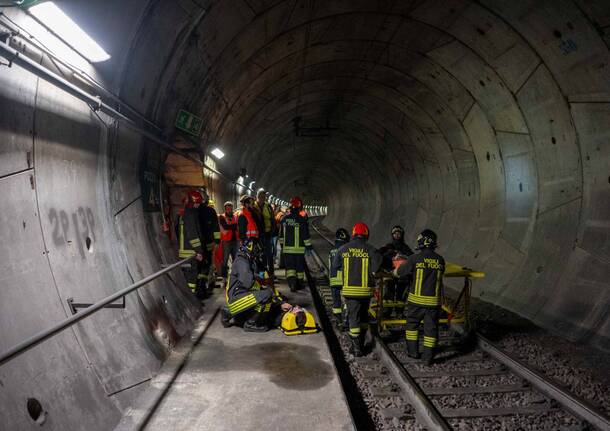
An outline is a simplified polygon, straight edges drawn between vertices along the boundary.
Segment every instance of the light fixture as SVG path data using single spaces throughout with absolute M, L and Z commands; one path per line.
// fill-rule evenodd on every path
M 214 148 L 211 152 L 211 154 L 215 157 L 220 160 L 221 159 L 225 156 L 225 153 L 221 150 L 218 148 Z
M 67 45 L 73 50 L 92 63 L 102 62 L 111 58 L 109 54 L 85 32 L 53 2 L 50 1 L 34 5 L 27 10 Z

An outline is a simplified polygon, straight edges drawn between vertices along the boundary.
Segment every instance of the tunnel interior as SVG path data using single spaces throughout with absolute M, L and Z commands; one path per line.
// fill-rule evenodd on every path
M 109 61 L 81 66 L 80 75 L 36 44 L 46 39 L 23 36 L 39 26 L 23 4 L 0 7 L 0 41 L 110 105 L 159 139 L 155 141 L 13 61 L 0 57 L 0 193 L 2 197 L 0 257 L 0 351 L 70 315 L 67 298 L 91 303 L 175 261 L 176 247 L 163 228 L 166 215 L 150 199 L 152 187 L 171 194 L 165 175 L 176 152 L 158 143 L 162 139 L 186 154 L 216 163 L 205 184 L 217 204 L 238 197 L 235 181 L 245 173 L 277 197 L 301 196 L 305 203 L 329 208 L 323 224 L 333 229 L 362 220 L 370 226 L 373 245 L 386 243 L 391 225 L 403 225 L 410 245 L 424 227 L 439 233 L 439 252 L 449 260 L 487 272 L 473 294 L 524 316 L 546 329 L 598 349 L 610 351 L 610 237 L 610 3 L 603 0 L 481 0 L 335 0 L 175 0 L 87 1 L 64 0 L 55 2 L 112 55 Z M 126 298 L 126 309 L 101 312 L 0 368 L 0 417 L 15 430 L 39 427 L 29 412 L 32 398 L 50 428 L 108 429 L 103 424 L 114 423 L 202 311 L 177 272 Z M 176 129 L 176 116 L 181 108 L 202 119 L 202 132 L 193 138 Z M 177 162 L 174 189 L 193 184 L 179 175 L 188 168 Z M 220 161 L 209 158 L 210 149 L 219 147 L 227 154 Z M 76 411 L 70 418 L 55 414 L 69 405 Z

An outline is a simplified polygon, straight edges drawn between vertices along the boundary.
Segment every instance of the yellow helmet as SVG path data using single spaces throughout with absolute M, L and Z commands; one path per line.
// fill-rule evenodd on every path
M 282 319 L 280 327 L 284 334 L 289 336 L 292 335 L 298 335 L 318 332 L 319 328 L 312 314 L 303 308 L 296 306 L 291 310 L 285 313 Z

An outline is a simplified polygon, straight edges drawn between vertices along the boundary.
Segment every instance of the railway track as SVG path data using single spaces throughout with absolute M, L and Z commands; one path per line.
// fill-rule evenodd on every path
M 346 335 L 334 330 L 371 417 L 377 429 L 482 430 L 536 429 L 573 431 L 578 430 L 610 430 L 610 419 L 587 402 L 575 396 L 537 371 L 500 349 L 480 334 L 469 336 L 445 328 L 440 331 L 438 354 L 431 368 L 407 356 L 402 333 L 382 338 L 377 334 L 373 334 L 371 355 L 361 358 L 353 358 L 348 353 L 348 341 Z M 327 233 L 313 223 L 312 227 L 323 242 L 318 241 L 316 249 L 308 261 L 309 270 L 329 317 L 332 301 L 325 258 L 332 245 Z

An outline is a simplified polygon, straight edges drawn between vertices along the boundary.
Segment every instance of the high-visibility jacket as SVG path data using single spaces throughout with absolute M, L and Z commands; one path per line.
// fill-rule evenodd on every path
M 259 227 L 252 211 L 246 208 L 242 208 L 239 212 L 238 219 L 238 223 L 239 237 L 242 241 L 248 238 L 259 238 L 260 236 Z
M 281 237 L 282 253 L 287 254 L 304 254 L 306 247 L 311 247 L 311 242 L 307 219 L 303 218 L 297 210 L 290 210 L 290 212 L 281 219 Z
M 329 261 L 328 265 L 329 271 L 329 282 L 331 287 L 342 287 L 342 271 L 338 271 L 333 268 L 333 262 L 334 258 L 337 254 L 338 249 L 346 242 L 338 240 L 335 240 L 335 247 L 329 251 Z
M 202 253 L 202 244 L 197 210 L 193 208 L 185 208 L 184 215 L 179 218 L 179 230 L 178 234 L 179 240 L 179 257 L 184 258 L 193 256 L 198 253 Z
M 225 213 L 218 216 L 219 220 L 220 234 L 220 240 L 224 242 L 233 241 L 237 240 L 239 236 L 238 233 L 237 219 L 237 215 L 233 214 L 229 216 Z
M 420 253 L 410 256 L 404 264 L 399 267 L 396 271 L 397 276 L 404 280 L 411 274 L 413 278 L 409 291 L 407 302 L 421 306 L 432 307 L 436 307 L 440 305 L 440 300 L 442 292 L 442 280 L 445 269 L 445 263 L 444 258 L 436 253 L 431 249 L 425 248 Z
M 368 298 L 372 296 L 372 290 L 375 285 L 374 274 L 380 267 L 382 262 L 382 257 L 375 247 L 368 244 L 363 238 L 357 237 L 339 248 L 336 255 L 333 260 L 332 269 L 336 273 L 341 272 L 342 276 L 342 293 L 344 297 L 364 298 Z
M 274 226 L 275 222 L 273 211 L 270 204 L 266 202 L 261 207 L 257 202 L 255 205 L 259 212 L 262 220 L 262 224 L 264 228 L 264 233 L 270 233 L 274 230 Z

